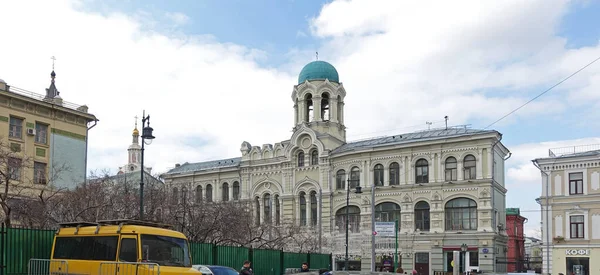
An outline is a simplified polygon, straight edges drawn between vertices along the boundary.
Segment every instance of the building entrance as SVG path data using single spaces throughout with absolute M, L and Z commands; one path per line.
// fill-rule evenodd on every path
M 419 253 L 415 253 L 415 258 L 414 256 L 415 262 L 415 269 L 419 275 L 429 275 L 430 268 L 429 267 L 429 253 L 427 252 L 417 252 Z

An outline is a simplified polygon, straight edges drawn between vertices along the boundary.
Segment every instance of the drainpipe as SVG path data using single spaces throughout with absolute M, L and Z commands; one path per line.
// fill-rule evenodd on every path
M 93 122 L 93 126 L 92 124 L 91 126 L 86 128 L 86 143 L 85 152 L 84 171 L 84 185 L 87 185 L 87 173 L 88 153 L 89 135 L 89 130 L 96 126 L 98 121 L 96 118 Z
M 550 274 L 549 271 L 549 261 L 550 263 L 549 255 L 550 249 L 549 232 L 550 234 L 549 227 L 550 222 L 549 219 L 549 195 L 550 197 L 549 189 L 550 181 L 549 174 L 542 170 L 538 163 L 534 160 L 532 160 L 533 165 L 540 170 L 541 173 L 546 176 L 546 194 L 545 198 L 546 204 L 545 215 L 546 217 L 544 225 L 546 229 L 545 232 L 546 232 L 545 236 L 546 254 L 545 252 L 546 258 L 546 274 Z M 541 202 L 540 200 L 540 205 L 543 206 Z

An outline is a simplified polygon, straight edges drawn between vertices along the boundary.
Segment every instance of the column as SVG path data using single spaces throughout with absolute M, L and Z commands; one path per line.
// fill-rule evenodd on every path
M 340 102 L 338 103 L 340 107 L 340 113 L 338 119 L 340 124 L 344 124 L 344 104 L 345 106 L 344 102 Z
M 330 101 L 330 110 L 331 116 L 330 120 L 337 123 L 339 114 L 338 113 L 338 105 L 337 98 L 331 98 Z
M 314 120 L 317 121 L 322 121 L 321 111 L 321 99 L 323 99 L 319 96 L 317 96 L 313 98 L 313 110 Z
M 488 165 L 488 173 L 487 178 L 491 178 L 493 176 L 491 176 L 493 172 L 492 173 L 494 159 L 493 156 L 493 150 L 488 150 L 487 154 L 488 160 L 487 167 Z
M 298 111 L 298 104 L 296 104 L 298 103 L 294 104 L 294 125 L 298 125 L 298 118 L 299 120 Z
M 265 219 L 264 210 L 264 204 L 262 200 L 263 199 L 259 197 L 258 202 L 259 206 L 260 220 L 260 224 L 263 224 Z
M 445 174 L 445 163 L 441 155 L 440 155 L 437 160 L 438 165 L 439 169 L 437 175 L 438 173 L 438 178 L 442 181 L 446 181 Z
M 476 178 L 479 179 L 483 179 L 483 166 L 482 168 L 483 163 L 482 158 L 483 154 L 482 149 L 478 149 L 478 154 L 476 157 Z
M 312 201 L 310 193 L 308 193 L 307 196 L 307 204 L 306 211 L 307 223 L 307 227 L 311 227 L 312 225 Z
M 457 180 L 460 181 L 464 180 L 463 162 L 461 159 L 457 159 Z
M 390 185 L 389 168 L 389 164 L 388 166 L 384 166 L 384 169 L 383 174 L 384 172 L 383 179 L 383 186 L 388 186 Z
M 232 201 L 234 200 L 233 193 L 233 189 L 234 189 L 233 187 L 235 180 L 229 183 L 229 185 L 228 194 L 229 192 L 229 200 Z
M 305 114 L 305 108 L 306 104 L 304 100 L 302 100 L 298 102 L 298 109 L 299 123 L 305 122 L 306 121 Z

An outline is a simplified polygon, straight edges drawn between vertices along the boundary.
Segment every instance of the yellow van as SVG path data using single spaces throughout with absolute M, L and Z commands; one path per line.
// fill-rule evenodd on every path
M 82 274 L 91 275 L 100 274 L 123 275 L 136 274 L 141 275 L 202 274 L 193 268 L 187 239 L 182 233 L 172 230 L 168 226 L 154 223 L 132 220 L 112 220 L 94 223 L 78 222 L 60 224 L 60 229 L 56 231 L 50 260 L 43 260 L 31 259 L 29 266 L 29 274 Z

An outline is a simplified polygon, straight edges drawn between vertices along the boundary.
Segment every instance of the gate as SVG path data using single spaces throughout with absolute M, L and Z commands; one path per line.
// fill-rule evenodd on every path
M 68 271 L 68 262 L 64 260 L 59 260 L 37 259 L 30 259 L 28 266 L 28 275 L 46 275 L 50 274 L 57 275 L 65 275 L 69 274 Z

